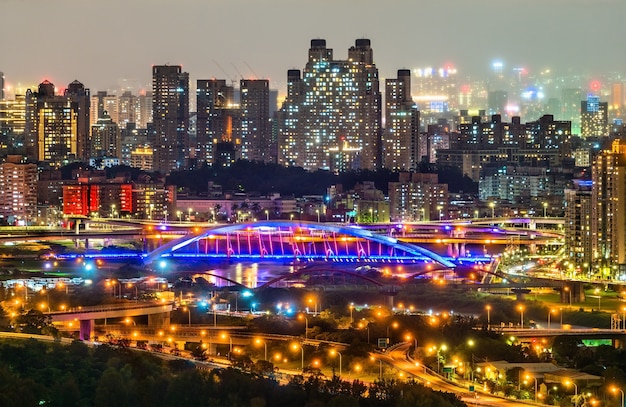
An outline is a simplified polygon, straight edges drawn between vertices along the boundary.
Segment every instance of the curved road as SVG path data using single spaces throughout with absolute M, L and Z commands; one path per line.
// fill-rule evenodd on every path
M 414 362 L 409 361 L 407 354 L 411 345 L 410 343 L 403 343 L 391 348 L 388 352 L 381 354 L 377 354 L 374 356 L 404 372 L 415 376 L 417 381 L 424 383 L 433 389 L 457 394 L 468 406 L 518 406 L 537 405 L 531 402 L 515 401 L 494 396 L 488 393 L 478 392 L 470 394 L 469 389 L 446 381 L 440 376 L 431 371 L 423 365 L 416 366 Z

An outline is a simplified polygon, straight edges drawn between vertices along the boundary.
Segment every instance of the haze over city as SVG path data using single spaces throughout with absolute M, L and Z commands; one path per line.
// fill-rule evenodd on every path
M 4 0 L 0 30 L 1 68 L 9 86 L 28 87 L 47 79 L 59 86 L 78 79 L 92 89 L 149 89 L 151 64 L 181 64 L 193 79 L 213 77 L 238 80 L 242 77 L 269 78 L 273 88 L 284 91 L 287 69 L 303 67 L 310 38 L 324 38 L 339 58 L 347 57 L 346 49 L 358 38 L 370 38 L 381 77 L 393 77 L 398 68 L 438 67 L 450 64 L 457 67 L 460 75 L 480 76 L 488 71 L 494 60 L 504 61 L 506 71 L 523 66 L 531 74 L 549 68 L 558 75 L 577 73 L 597 75 L 620 71 L 626 64 L 626 54 L 620 51 L 626 32 L 622 20 L 626 12 L 626 2 L 619 0 L 557 0 L 497 1 L 493 0 L 393 1 L 354 0 L 293 1 L 281 0 L 254 1 L 236 0 L 222 1 L 114 0 L 103 2 L 71 0 L 47 1 L 34 0 L 28 1 Z M 53 32 L 55 41 L 46 40 Z

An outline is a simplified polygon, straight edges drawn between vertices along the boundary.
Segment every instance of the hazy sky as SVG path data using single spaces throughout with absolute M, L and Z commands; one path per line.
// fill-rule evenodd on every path
M 304 67 L 311 38 L 324 38 L 337 59 L 346 58 L 348 49 L 356 38 L 371 38 L 375 61 L 382 77 L 394 77 L 398 68 L 437 67 L 450 62 L 463 74 L 475 75 L 487 71 L 494 60 L 502 59 L 507 69 L 523 65 L 532 73 L 548 67 L 562 74 L 572 70 L 587 73 L 626 71 L 626 23 L 626 0 L 244 0 L 0 0 L 0 68 L 9 84 L 34 85 L 47 78 L 62 88 L 76 78 L 93 90 L 117 89 L 126 84 L 134 88 L 150 86 L 152 64 L 182 64 L 192 79 L 216 77 L 239 80 L 240 76 L 270 78 L 272 88 L 284 89 L 287 69 Z

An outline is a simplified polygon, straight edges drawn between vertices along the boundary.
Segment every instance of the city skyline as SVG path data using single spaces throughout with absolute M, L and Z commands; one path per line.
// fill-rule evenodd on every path
M 2 6 L 6 20 L 0 26 L 0 44 L 3 51 L 0 67 L 9 86 L 30 87 L 46 79 L 56 84 L 70 83 L 76 78 L 93 90 L 129 88 L 135 90 L 150 89 L 150 66 L 161 64 L 182 64 L 191 79 L 214 77 L 237 81 L 242 78 L 268 78 L 273 88 L 285 91 L 288 69 L 300 67 L 310 38 L 324 38 L 340 59 L 346 57 L 345 48 L 357 38 L 370 38 L 375 52 L 381 78 L 394 78 L 397 69 L 452 65 L 458 67 L 461 75 L 488 74 L 493 61 L 503 61 L 507 72 L 516 67 L 526 67 L 531 75 L 543 69 L 551 69 L 562 75 L 573 73 L 600 75 L 621 70 L 626 64 L 626 54 L 613 51 L 620 49 L 620 40 L 626 32 L 620 20 L 626 13 L 626 3 L 616 0 L 589 1 L 533 0 L 523 2 L 484 0 L 461 2 L 450 0 L 428 3 L 385 2 L 348 0 L 341 3 L 301 1 L 298 7 L 286 0 L 255 2 L 236 0 L 225 2 L 187 0 L 178 2 L 134 0 L 130 2 L 115 0 L 104 3 L 88 3 L 72 0 L 22 2 L 8 0 Z M 62 46 L 48 46 L 40 40 L 40 30 L 25 30 L 28 25 L 39 27 L 49 25 L 63 41 L 54 43 Z M 164 15 L 172 20 L 157 24 Z

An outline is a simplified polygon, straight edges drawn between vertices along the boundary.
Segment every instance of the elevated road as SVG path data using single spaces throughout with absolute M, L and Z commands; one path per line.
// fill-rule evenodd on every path
M 93 320 L 111 318 L 121 318 L 155 314 L 168 313 L 174 309 L 174 302 L 158 302 L 139 302 L 132 304 L 119 304 L 73 308 L 63 311 L 46 312 L 44 315 L 50 316 L 53 322 L 65 322 L 79 320 Z

